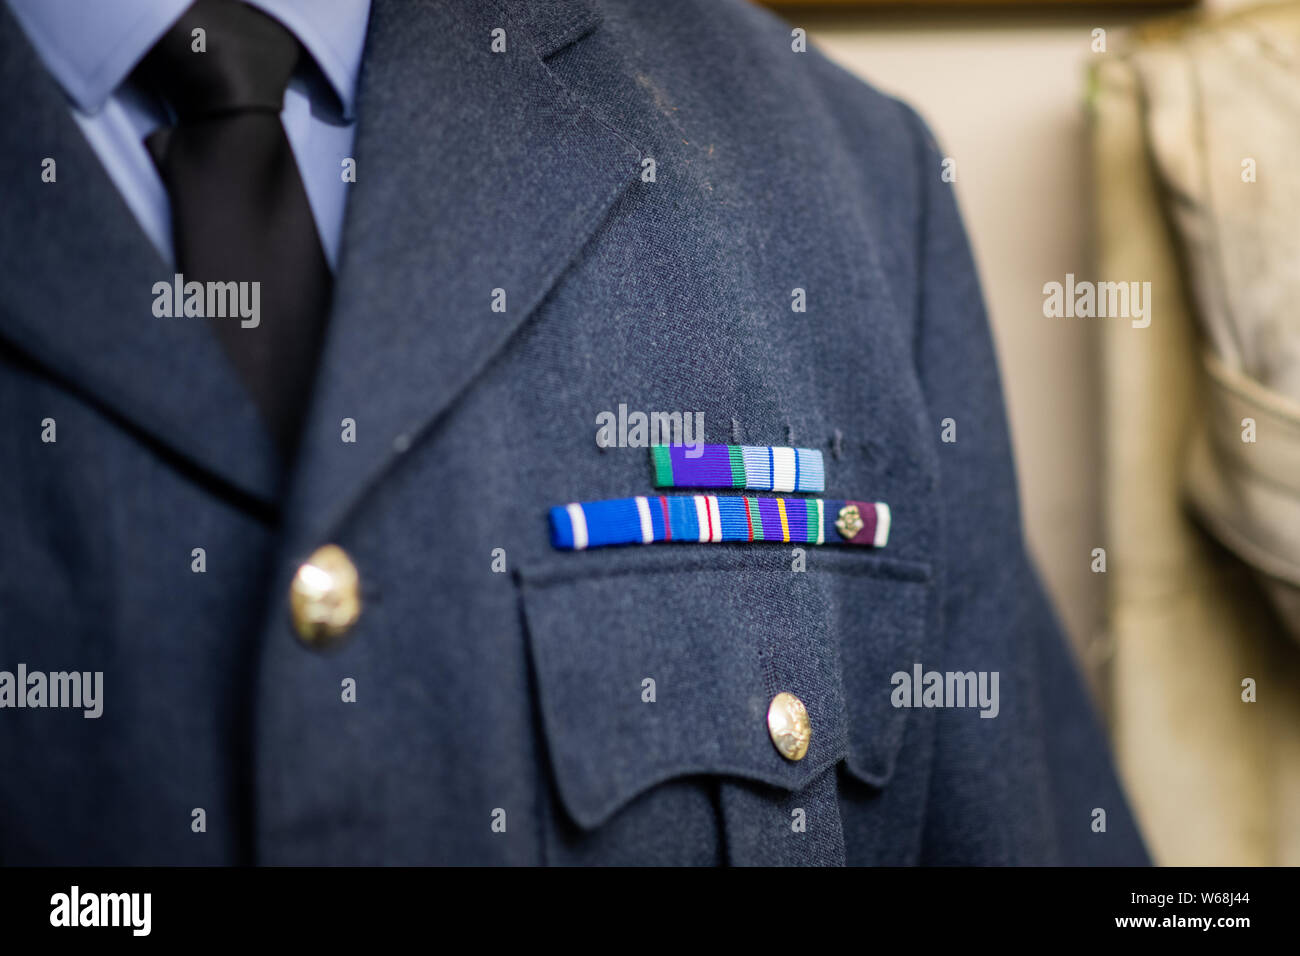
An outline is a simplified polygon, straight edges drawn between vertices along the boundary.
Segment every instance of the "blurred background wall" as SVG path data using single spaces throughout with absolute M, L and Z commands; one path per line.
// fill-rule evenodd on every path
M 1167 13 L 1160 7 L 1063 8 L 1049 3 L 970 9 L 911 3 L 889 8 L 768 3 L 793 26 L 801 26 L 821 52 L 882 90 L 905 99 L 925 116 L 946 154 L 957 161 L 956 189 L 979 269 L 1000 359 L 1017 461 L 1025 526 L 1030 546 L 1095 693 L 1101 699 L 1106 658 L 1104 579 L 1090 570 L 1092 549 L 1102 545 L 1100 386 L 1096 319 L 1047 319 L 1042 314 L 1044 282 L 1090 275 L 1091 216 L 1086 105 L 1088 69 L 1095 58 L 1093 30 L 1106 30 L 1108 52 L 1131 26 Z M 1240 0 L 1208 0 L 1201 9 L 1224 10 L 1244 5 Z

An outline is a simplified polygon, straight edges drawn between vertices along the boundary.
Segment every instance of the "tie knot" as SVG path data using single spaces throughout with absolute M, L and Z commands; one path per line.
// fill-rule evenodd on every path
M 282 107 L 284 94 L 297 63 L 300 48 L 293 34 L 274 19 L 238 0 L 197 0 L 145 56 L 136 72 L 137 80 L 169 103 L 181 122 L 239 111 L 264 110 L 278 113 Z M 201 43 L 196 30 L 203 30 Z

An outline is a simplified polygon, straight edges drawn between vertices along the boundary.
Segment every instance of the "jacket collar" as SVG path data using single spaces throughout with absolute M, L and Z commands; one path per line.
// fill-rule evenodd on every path
M 147 240 L 67 112 L 65 100 L 6 11 L 0 8 L 0 82 L 19 105 L 0 132 L 0 205 L 10 223 L 25 223 L 40 241 L 5 243 L 11 258 L 0 277 L 0 338 L 180 459 L 268 507 L 283 499 L 287 554 L 298 556 L 332 535 L 366 490 L 400 459 L 402 450 L 435 425 L 537 306 L 640 170 L 640 150 L 586 107 L 549 70 L 544 60 L 595 30 L 598 18 L 584 2 L 502 0 L 501 7 L 473 2 L 374 0 L 358 91 L 357 181 L 351 188 L 333 309 L 312 406 L 293 478 L 282 499 L 276 449 L 213 334 L 200 321 L 152 316 L 153 285 L 171 274 Z M 40 184 L 41 160 L 58 157 L 58 183 Z M 357 443 L 340 442 L 340 421 L 357 421 Z M 507 52 L 490 52 L 492 30 L 506 30 Z M 492 289 L 506 290 L 506 312 L 491 311 Z
M 517 21 L 522 24 L 539 57 L 545 60 L 596 30 L 601 21 L 599 9 L 584 0 L 518 0 L 512 3 L 507 0 L 506 4 Z
M 286 510 L 287 556 L 294 561 L 334 534 L 364 493 L 447 412 L 538 305 L 640 170 L 641 151 L 574 97 L 543 60 L 592 32 L 599 20 L 584 3 L 457 3 L 374 0 L 360 85 L 356 153 L 358 176 L 349 201 L 332 316 L 315 395 Z M 506 53 L 491 52 L 492 30 L 506 30 Z M 356 443 L 341 442 L 341 422 L 356 420 Z M 492 311 L 493 289 L 505 290 L 506 312 Z
M 211 331 L 199 320 L 154 317 L 154 284 L 171 280 L 172 272 L 143 233 L 70 114 L 63 92 L 45 69 L 6 8 L 0 5 L 0 84 L 10 104 L 0 135 L 0 204 L 9 233 L 3 243 L 6 262 L 0 273 L 0 338 L 29 361 L 186 466 L 196 468 L 269 510 L 276 499 L 282 470 L 267 430 Z M 44 159 L 55 160 L 55 182 L 41 181 Z

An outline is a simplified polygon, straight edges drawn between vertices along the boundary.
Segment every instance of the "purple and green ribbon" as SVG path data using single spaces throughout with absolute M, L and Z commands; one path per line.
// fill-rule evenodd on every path
M 728 488 L 785 492 L 823 492 L 825 488 L 824 460 L 820 450 L 779 446 L 753 446 L 714 444 L 697 445 L 650 445 L 656 487 L 665 488 L 675 487 Z

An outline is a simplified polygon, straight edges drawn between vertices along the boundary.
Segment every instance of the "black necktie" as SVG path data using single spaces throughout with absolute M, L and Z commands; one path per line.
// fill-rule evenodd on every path
M 159 129 L 146 140 L 170 195 L 177 267 L 189 283 L 260 282 L 260 315 L 257 327 L 239 317 L 207 317 L 288 459 L 296 445 L 320 352 L 332 282 L 297 165 L 279 117 L 286 89 L 298 61 L 300 47 L 291 33 L 273 19 L 236 0 L 197 0 L 146 56 L 135 73 L 137 81 L 167 101 L 175 116 L 175 126 Z M 195 52 L 195 29 L 205 31 L 206 51 Z

